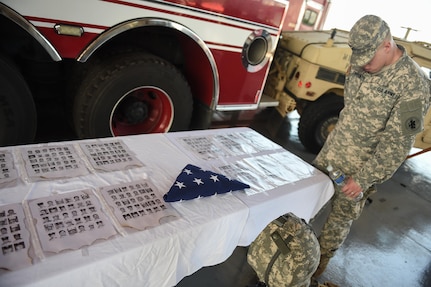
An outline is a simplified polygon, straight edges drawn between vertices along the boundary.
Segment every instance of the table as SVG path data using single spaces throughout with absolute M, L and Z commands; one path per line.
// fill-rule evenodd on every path
M 250 184 L 257 193 L 250 195 L 243 191 L 238 191 L 185 201 L 175 202 L 171 205 L 180 215 L 179 219 L 167 222 L 150 229 L 108 239 L 81 248 L 45 258 L 41 261 L 25 268 L 0 274 L 0 286 L 116 286 L 175 286 L 182 278 L 193 273 L 202 267 L 214 265 L 225 261 L 232 253 L 236 246 L 248 246 L 270 221 L 287 212 L 293 212 L 306 220 L 312 218 L 333 195 L 333 186 L 328 177 L 303 161 L 249 128 L 224 129 L 129 136 L 119 138 L 133 151 L 144 166 L 127 170 L 102 173 L 94 173 L 67 180 L 54 180 L 39 182 L 27 182 L 11 188 L 0 190 L 0 204 L 16 202 L 27 199 L 30 192 L 33 198 L 56 189 L 72 190 L 77 188 L 92 187 L 145 178 L 156 184 L 159 194 L 167 192 L 184 166 L 189 163 L 217 172 L 225 171 L 229 177 L 247 178 L 252 173 L 258 180 Z M 228 174 L 238 167 L 242 174 Z M 91 140 L 66 142 L 73 144 L 92 141 Z M 257 168 L 253 172 L 246 170 L 251 167 Z M 276 168 L 268 169 L 274 163 Z M 98 139 L 105 142 L 109 139 Z

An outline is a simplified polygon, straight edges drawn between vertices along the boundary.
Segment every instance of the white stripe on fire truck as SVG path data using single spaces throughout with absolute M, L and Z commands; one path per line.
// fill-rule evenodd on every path
M 55 24 L 65 22 L 66 24 L 79 25 L 83 27 L 85 32 L 100 34 L 105 30 L 118 24 L 130 20 L 142 18 L 143 7 L 155 7 L 151 10 L 147 10 L 146 18 L 163 19 L 167 21 L 174 21 L 194 32 L 200 38 L 207 43 L 225 45 L 224 50 L 239 51 L 235 47 L 242 47 L 248 36 L 255 30 L 264 28 L 271 34 L 273 41 L 276 42 L 277 32 L 275 28 L 256 23 L 244 22 L 232 17 L 222 17 L 208 13 L 205 13 L 200 10 L 195 11 L 174 6 L 170 7 L 171 11 L 166 10 L 167 5 L 145 2 L 147 6 L 143 6 L 141 1 L 139 8 L 134 5 L 129 5 L 99 1 L 86 1 L 86 5 L 92 7 L 77 14 L 67 13 L 74 10 L 69 5 L 74 2 L 73 7 L 76 8 L 78 0 L 65 2 L 57 0 L 58 5 L 64 5 L 63 9 L 59 10 L 53 10 L 47 9 L 43 10 L 43 15 L 35 15 L 34 11 L 27 10 L 23 5 L 21 8 L 28 13 L 23 14 L 36 26 L 41 27 L 53 28 Z M 105 11 L 105 13 L 99 14 L 89 13 L 96 8 L 99 11 Z M 106 13 L 111 10 L 115 10 L 115 13 Z M 20 2 L 13 2 L 18 6 Z M 110 18 L 105 16 L 110 14 Z

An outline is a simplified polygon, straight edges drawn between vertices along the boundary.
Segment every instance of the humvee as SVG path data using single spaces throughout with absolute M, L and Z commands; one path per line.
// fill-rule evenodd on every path
M 344 106 L 343 102 L 345 75 L 350 63 L 351 50 L 347 43 L 348 39 L 348 31 L 334 29 L 322 31 L 284 31 L 279 42 L 264 90 L 264 95 L 271 97 L 278 102 L 277 110 L 283 118 L 289 113 L 296 110 L 300 116 L 298 128 L 298 133 L 301 143 L 311 152 L 316 153 L 321 149 L 328 135 L 334 127 L 338 119 L 339 113 Z M 395 37 L 396 42 L 405 47 L 408 54 L 431 76 L 431 44 L 423 42 L 411 42 Z M 426 150 L 431 150 L 431 108 L 425 118 L 423 132 L 417 135 L 414 147 Z

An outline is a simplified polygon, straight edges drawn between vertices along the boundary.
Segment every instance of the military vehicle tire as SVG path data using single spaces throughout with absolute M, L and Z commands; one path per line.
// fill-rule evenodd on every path
M 34 139 L 37 127 L 37 113 L 31 92 L 17 67 L 7 58 L 0 55 L 0 141 L 0 146 L 4 146 L 11 145 L 31 143 Z
M 106 60 L 92 63 L 88 69 L 74 100 L 73 111 L 73 119 L 76 132 L 79 138 L 89 138 L 174 131 L 186 130 L 190 124 L 193 106 L 192 94 L 189 85 L 182 73 L 174 66 L 165 60 L 150 54 L 139 52 L 133 52 L 126 54 L 114 55 Z
M 344 106 L 344 101 L 343 97 L 334 94 L 330 94 L 320 98 L 316 101 L 311 103 L 306 107 L 301 115 L 298 128 L 298 133 L 301 143 L 310 151 L 317 154 L 323 146 L 329 134 L 333 129 L 338 120 L 340 112 Z

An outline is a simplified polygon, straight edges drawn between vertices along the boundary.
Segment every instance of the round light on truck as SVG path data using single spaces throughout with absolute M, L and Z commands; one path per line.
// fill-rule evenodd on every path
M 269 34 L 266 30 L 256 30 L 248 36 L 244 44 L 242 52 L 242 62 L 244 67 L 250 72 L 256 72 L 266 65 L 270 58 L 270 52 L 272 49 L 272 42 L 271 38 Z

